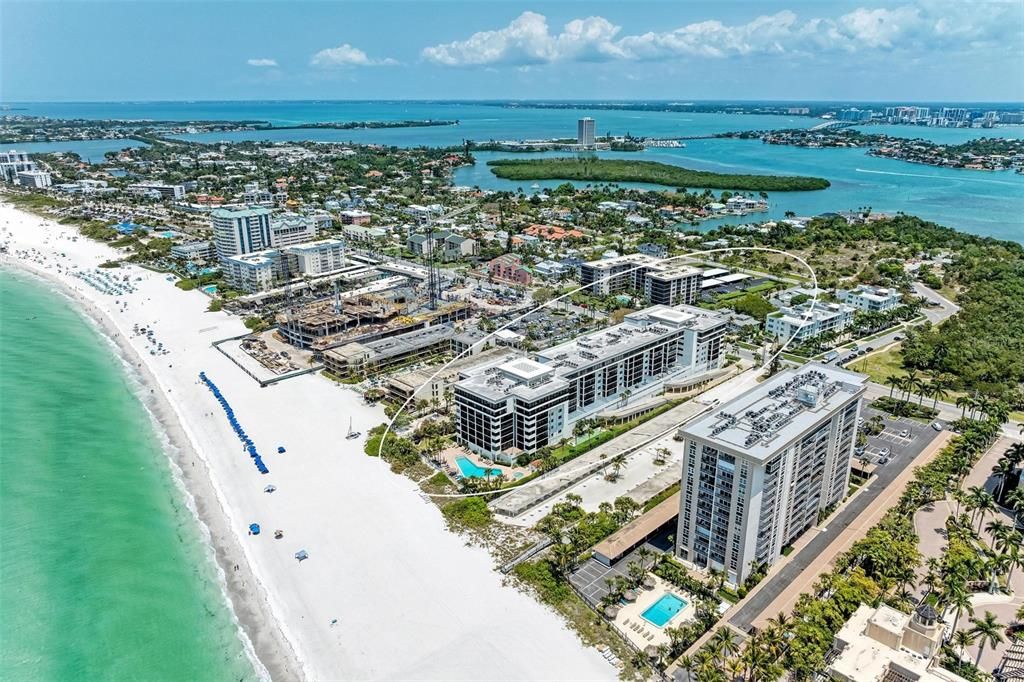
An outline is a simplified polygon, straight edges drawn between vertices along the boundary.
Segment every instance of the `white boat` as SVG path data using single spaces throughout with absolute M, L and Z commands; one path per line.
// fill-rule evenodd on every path
M 346 434 L 346 439 L 353 439 L 358 438 L 361 434 L 361 432 L 353 431 L 352 426 L 352 419 L 350 416 L 350 422 L 347 435 Z

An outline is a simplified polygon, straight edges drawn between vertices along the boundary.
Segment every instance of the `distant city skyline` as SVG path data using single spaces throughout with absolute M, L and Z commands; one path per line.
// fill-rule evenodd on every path
M 1010 0 L 877 2 L 842 0 L 826 3 L 803 0 L 770 0 L 722 3 L 496 2 L 275 2 L 234 3 L 6 2 L 0 27 L 0 101 L 242 100 L 253 99 L 417 99 L 742 100 L 870 102 L 1020 102 L 1024 94 L 1024 4 Z

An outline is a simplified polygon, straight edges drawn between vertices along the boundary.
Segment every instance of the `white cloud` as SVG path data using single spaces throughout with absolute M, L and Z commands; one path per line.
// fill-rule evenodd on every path
M 570 21 L 557 34 L 551 31 L 544 16 L 527 10 L 504 28 L 478 32 L 468 38 L 425 48 L 421 53 L 424 60 L 447 66 L 461 66 L 542 64 L 563 61 L 655 60 L 685 57 L 718 58 L 784 54 L 801 55 L 840 52 L 903 50 L 924 52 L 987 45 L 1020 46 L 1024 4 L 1014 1 L 973 3 L 969 1 L 921 0 L 914 4 L 893 8 L 859 8 L 837 17 L 815 17 L 803 20 L 787 9 L 732 26 L 717 20 L 700 21 L 670 30 L 620 36 L 621 28 L 599 15 Z
M 545 16 L 527 10 L 503 29 L 475 33 L 464 41 L 455 41 L 426 48 L 422 52 L 422 56 L 429 61 L 450 66 L 483 65 L 499 63 L 523 64 L 537 64 L 570 59 L 581 61 L 592 61 L 626 56 L 613 44 L 613 38 L 621 29 L 602 17 L 590 17 L 571 21 L 564 26 L 562 32 L 555 35 L 550 34 Z
M 378 66 L 391 66 L 399 64 L 395 59 L 387 58 L 378 60 L 370 58 L 364 51 L 346 43 L 338 47 L 324 49 L 316 53 L 311 60 L 312 65 L 320 67 L 355 67 Z
M 279 65 L 275 59 L 267 58 L 253 58 L 247 60 L 247 65 L 255 67 L 276 67 Z

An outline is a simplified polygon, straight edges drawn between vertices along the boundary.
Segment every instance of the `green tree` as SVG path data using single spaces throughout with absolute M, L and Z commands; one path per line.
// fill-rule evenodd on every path
M 991 612 L 986 610 L 984 617 L 980 619 L 976 618 L 970 619 L 973 626 L 970 630 L 971 635 L 977 638 L 978 646 L 978 651 L 975 663 L 976 667 L 980 665 L 980 661 L 987 643 L 993 648 L 1003 642 L 1004 638 L 1001 632 L 1004 626 L 998 622 L 996 615 Z

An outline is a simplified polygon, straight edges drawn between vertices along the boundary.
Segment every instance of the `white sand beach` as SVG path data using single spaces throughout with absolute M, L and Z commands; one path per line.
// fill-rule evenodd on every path
M 210 300 L 199 291 L 181 292 L 161 274 L 134 267 L 107 271 L 119 275 L 130 272 L 136 292 L 120 296 L 104 294 L 69 273 L 73 264 L 88 271 L 116 255 L 110 247 L 77 236 L 76 231 L 0 203 L 0 240 L 10 251 L 0 265 L 19 264 L 59 281 L 122 348 L 137 351 L 125 360 L 138 367 L 153 399 L 151 406 L 172 440 L 185 485 L 210 533 L 236 615 L 263 665 L 274 679 L 345 680 L 537 679 L 578 680 L 614 679 L 617 672 L 596 650 L 585 648 L 555 613 L 503 583 L 488 554 L 447 531 L 438 508 L 421 498 L 413 483 L 362 452 L 363 440 L 345 440 L 350 418 L 363 433 L 384 420 L 382 409 L 365 406 L 358 394 L 315 375 L 306 375 L 262 389 L 210 343 L 246 332 L 239 317 L 205 311 Z M 220 388 L 271 470 L 267 476 L 258 473 L 209 390 L 197 381 L 203 370 Z M 146 338 L 131 335 L 134 324 L 151 328 L 170 353 L 151 356 Z M 248 536 L 248 523 L 260 523 L 261 535 Z M 302 548 L 310 554 L 301 564 L 293 555 Z M 270 483 L 278 489 L 270 495 L 263 490 Z M 275 528 L 284 531 L 283 539 L 273 538 Z

